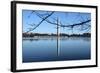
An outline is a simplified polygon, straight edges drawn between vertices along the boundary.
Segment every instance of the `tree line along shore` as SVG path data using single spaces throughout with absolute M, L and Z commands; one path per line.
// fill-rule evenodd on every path
M 69 34 L 71 35 L 64 33 L 60 33 L 59 35 L 52 33 L 51 34 L 45 33 L 22 33 L 22 36 L 25 37 L 33 37 L 37 36 L 42 37 L 52 37 L 50 36 L 55 37 L 59 36 L 62 37 L 91 37 L 91 33 L 87 33 L 79 34 Z

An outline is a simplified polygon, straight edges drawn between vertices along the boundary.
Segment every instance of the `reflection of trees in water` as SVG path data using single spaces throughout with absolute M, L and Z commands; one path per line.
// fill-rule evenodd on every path
M 66 41 L 67 40 L 81 40 L 86 41 L 90 41 L 92 39 L 89 37 L 70 37 L 66 39 L 62 39 Z
M 61 37 L 60 40 L 62 41 L 71 40 L 75 41 L 73 40 L 81 40 L 86 41 L 90 41 L 92 39 L 89 37 L 72 37 L 64 38 L 66 37 Z
M 91 41 L 91 38 L 83 38 L 84 41 Z
M 42 38 L 38 37 L 36 38 L 23 38 L 23 41 L 42 41 L 40 40 L 46 41 L 50 41 L 51 40 L 52 41 L 57 39 L 57 37 L 40 37 Z M 72 41 L 77 40 L 90 41 L 92 39 L 89 37 L 67 37 L 63 36 L 65 37 L 60 37 L 59 41 L 60 40 L 61 41 L 74 40 Z
M 38 41 L 39 39 L 27 38 L 23 38 L 23 41 Z

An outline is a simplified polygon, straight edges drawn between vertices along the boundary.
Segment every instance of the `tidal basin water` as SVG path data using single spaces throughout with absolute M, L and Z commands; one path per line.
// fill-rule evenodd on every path
M 37 62 L 50 61 L 62 61 L 67 60 L 65 61 L 69 60 L 67 61 L 72 60 L 84 60 L 91 59 L 91 39 L 87 37 L 71 37 L 69 38 L 60 38 L 60 41 L 58 41 L 58 46 L 57 43 L 57 39 L 55 38 L 36 38 L 38 39 L 34 38 L 36 39 L 32 38 L 23 38 L 22 54 L 22 57 L 23 63 Z

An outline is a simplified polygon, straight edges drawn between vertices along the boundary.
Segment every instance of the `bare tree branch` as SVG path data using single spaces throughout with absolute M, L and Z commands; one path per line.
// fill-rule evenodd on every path
M 83 25 L 86 23 L 90 22 L 92 20 L 89 20 L 85 21 L 71 25 L 65 25 L 61 24 L 58 26 L 63 27 L 71 27 L 72 28 L 76 26 Z M 52 22 L 47 19 L 44 20 L 49 23 L 55 25 L 57 25 L 57 23 L 54 23 Z M 37 16 L 41 18 L 41 19 L 45 19 L 39 15 L 39 13 L 35 12 Z
M 27 33 L 34 30 L 35 29 L 44 21 L 46 21 L 48 23 L 55 25 L 57 25 L 57 23 L 49 20 L 48 17 L 50 17 L 54 12 L 55 11 L 50 12 L 46 12 L 42 14 L 40 14 L 40 13 L 36 11 L 32 11 L 31 15 L 33 12 L 38 16 L 38 17 L 42 19 L 38 24 L 33 24 L 35 23 L 29 25 L 33 28 L 29 28 L 29 31 L 28 29 Z M 80 25 L 82 29 L 81 30 L 87 30 L 90 26 L 91 25 L 86 26 L 88 25 L 85 25 L 91 21 L 90 19 L 84 20 L 83 17 L 81 17 L 83 21 L 82 21 L 79 23 L 75 23 L 71 25 L 69 24 L 62 24 L 60 20 L 60 24 L 58 26 L 62 27 L 63 28 L 67 28 L 65 27 L 70 28 L 73 30 L 73 28 L 77 26 L 80 27 Z M 55 21 L 56 21 L 58 20 L 51 18 Z M 35 26 L 34 28 L 32 27 Z M 85 29 L 83 29 L 83 28 L 84 28 Z
M 42 20 L 33 28 L 26 32 L 27 33 L 34 30 L 35 29 L 44 21 L 54 13 L 55 12 L 52 12 Z

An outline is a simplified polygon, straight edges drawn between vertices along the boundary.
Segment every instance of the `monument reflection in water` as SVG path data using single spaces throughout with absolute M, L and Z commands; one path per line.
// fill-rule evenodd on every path
M 48 39 L 23 39 L 23 61 L 24 63 L 29 62 L 34 62 L 49 61 L 56 61 L 71 60 L 86 60 L 91 58 L 91 46 L 90 48 L 91 43 L 90 38 L 65 38 L 67 39 L 62 38 L 60 41 L 60 45 L 58 49 L 57 46 L 57 40 L 55 39 L 50 38 Z

